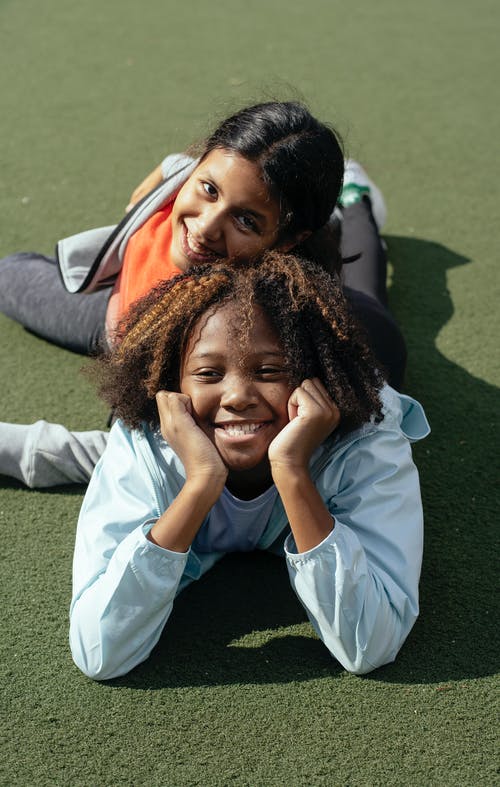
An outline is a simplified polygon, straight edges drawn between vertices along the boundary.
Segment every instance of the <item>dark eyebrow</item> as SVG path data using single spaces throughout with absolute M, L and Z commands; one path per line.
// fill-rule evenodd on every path
M 266 352 L 259 353 L 255 353 L 255 356 L 275 357 L 281 359 L 285 357 L 285 353 L 282 351 L 264 351 Z
M 224 357 L 223 353 L 204 352 L 200 353 L 192 352 L 189 357 L 190 359 L 195 358 L 196 360 L 213 359 L 218 359 Z

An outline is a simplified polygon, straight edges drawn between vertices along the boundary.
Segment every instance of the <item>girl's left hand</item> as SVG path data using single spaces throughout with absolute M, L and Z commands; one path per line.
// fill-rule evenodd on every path
M 310 458 L 315 450 L 337 427 L 341 418 L 339 409 L 330 397 L 325 387 L 318 378 L 305 379 L 291 394 L 288 403 L 289 422 L 276 437 L 269 446 L 268 455 L 272 469 L 285 467 L 301 470 L 308 469 Z

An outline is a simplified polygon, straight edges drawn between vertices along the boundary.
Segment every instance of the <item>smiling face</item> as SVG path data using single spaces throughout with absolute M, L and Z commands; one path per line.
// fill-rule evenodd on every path
M 213 149 L 199 164 L 176 196 L 172 213 L 172 239 L 171 254 L 172 262 L 183 272 L 193 265 L 209 263 L 228 257 L 252 257 L 261 251 L 272 248 L 278 239 L 280 211 L 277 201 L 271 198 L 263 180 L 258 166 L 236 153 L 221 149 Z
M 254 497 L 266 489 L 272 482 L 268 460 L 268 449 L 271 442 L 288 422 L 288 399 L 293 389 L 290 384 L 283 349 L 278 337 L 260 308 L 254 307 L 251 327 L 244 342 L 237 327 L 241 322 L 241 311 L 236 303 L 231 302 L 202 316 L 192 331 L 181 368 L 180 391 L 191 397 L 194 420 L 216 447 L 229 470 L 227 486 L 238 498 Z

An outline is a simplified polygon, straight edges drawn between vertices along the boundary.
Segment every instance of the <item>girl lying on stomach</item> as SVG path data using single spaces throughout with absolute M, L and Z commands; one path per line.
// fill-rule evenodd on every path
M 420 404 L 386 385 L 334 278 L 315 265 L 288 254 L 268 252 L 252 263 L 224 262 L 198 267 L 163 283 L 135 304 L 120 326 L 118 344 L 100 363 L 98 374 L 102 394 L 117 416 L 105 453 L 96 467 L 81 509 L 75 547 L 70 635 L 73 658 L 83 672 L 94 679 L 109 679 L 126 673 L 148 657 L 167 624 L 177 594 L 229 552 L 262 549 L 280 550 L 286 559 L 290 581 L 319 637 L 335 658 L 349 671 L 362 674 L 395 659 L 417 616 L 423 522 L 418 475 L 411 456 L 410 442 L 428 435 L 429 428 Z

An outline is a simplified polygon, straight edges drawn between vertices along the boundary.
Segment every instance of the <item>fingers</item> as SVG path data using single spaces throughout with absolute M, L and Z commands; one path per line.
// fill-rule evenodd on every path
M 160 184 L 163 179 L 162 167 L 160 163 L 135 189 L 129 199 L 129 203 L 126 207 L 124 211 L 129 212 L 135 204 L 147 194 Z
M 129 202 L 125 209 L 125 212 L 129 212 L 134 206 L 147 192 L 147 190 L 144 183 L 141 184 L 134 190 L 129 199 Z
M 317 409 L 334 427 L 340 422 L 340 412 L 338 408 L 331 398 L 322 382 L 317 378 L 306 378 L 292 393 L 289 399 L 289 416 L 290 420 L 302 414 L 301 409 L 304 409 L 304 416 L 311 415 L 310 407 Z
M 330 406 L 333 402 L 322 382 L 317 378 L 310 378 L 303 381 L 300 387 L 304 390 L 321 406 Z
M 163 390 L 159 390 L 156 395 L 156 399 L 158 408 L 166 409 L 181 405 L 181 408 L 188 410 L 188 412 L 192 413 L 192 407 L 191 398 L 185 394 Z
M 293 403 L 299 404 L 301 394 L 304 394 L 319 406 L 323 408 L 337 407 L 336 406 L 322 382 L 317 378 L 308 378 L 303 380 L 299 387 L 295 389 L 290 398 L 294 397 Z
M 191 422 L 192 418 L 192 403 L 190 397 L 184 394 L 162 390 L 156 394 L 156 399 L 162 433 L 166 430 L 170 430 L 175 423 L 176 419 L 188 417 Z
M 134 206 L 138 202 L 150 191 L 146 184 L 142 184 L 135 189 L 130 198 L 128 204 L 125 209 L 125 212 L 128 213 Z

